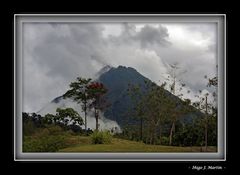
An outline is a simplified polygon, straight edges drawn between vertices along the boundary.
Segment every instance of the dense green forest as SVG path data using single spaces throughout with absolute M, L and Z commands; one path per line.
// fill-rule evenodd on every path
M 175 84 L 173 84 L 171 92 L 165 90 L 165 82 L 161 86 L 149 81 L 145 81 L 146 91 L 141 91 L 141 83 L 139 85 L 128 83 L 127 95 L 131 100 L 131 104 L 125 113 L 131 112 L 131 116 L 123 127 L 121 133 L 115 133 L 111 131 L 100 131 L 98 122 L 100 111 L 104 111 L 111 105 L 108 101 L 105 95 L 108 91 L 104 84 L 88 79 L 78 77 L 76 81 L 70 84 L 70 89 L 64 94 L 63 98 L 71 98 L 78 103 L 80 108 L 84 111 L 84 116 L 80 116 L 73 108 L 58 108 L 55 115 L 51 114 L 47 114 L 44 116 L 34 113 L 31 114 L 22 112 L 23 132 L 23 152 L 55 152 L 79 143 L 78 137 L 83 137 L 90 138 L 92 144 L 111 144 L 113 139 L 122 139 L 135 141 L 136 143 L 150 145 L 160 145 L 184 147 L 189 147 L 197 146 L 201 147 L 201 151 L 208 151 L 208 146 L 217 146 L 217 109 L 215 105 L 208 103 L 208 94 L 204 94 L 204 97 L 200 97 L 198 102 L 193 103 L 188 99 L 182 99 L 174 94 Z M 88 129 L 87 122 L 88 110 L 94 111 L 96 126 L 94 130 Z M 207 86 L 214 88 L 214 97 L 216 97 L 217 77 L 212 78 L 208 78 Z M 199 91 L 200 95 L 203 92 Z

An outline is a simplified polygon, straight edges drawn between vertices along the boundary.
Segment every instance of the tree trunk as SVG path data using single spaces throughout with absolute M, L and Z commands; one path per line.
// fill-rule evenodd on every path
M 208 134 L 207 123 L 205 125 L 205 151 L 207 151 L 207 145 L 208 137 L 207 139 Z
M 205 151 L 207 151 L 208 135 L 208 113 L 207 109 L 208 111 L 207 102 L 207 95 L 206 97 L 206 115 L 205 128 Z
M 95 112 L 96 124 L 96 131 L 98 131 L 99 123 L 98 125 L 98 121 L 99 115 L 98 117 L 98 112 L 95 108 Z
M 169 145 L 172 145 L 172 142 L 173 132 L 175 129 L 175 119 L 172 124 L 171 131 L 170 129 L 169 141 Z
M 86 109 L 86 101 L 84 104 L 84 108 L 85 122 L 85 133 L 87 133 L 87 122 Z
M 161 122 L 159 126 L 160 127 L 159 132 L 159 143 L 161 146 L 162 135 L 162 131 Z
M 152 144 L 152 133 L 150 133 L 150 144 Z
M 86 110 L 85 113 L 85 131 L 87 134 L 87 123 Z
M 154 145 L 154 141 L 155 143 L 154 138 L 154 132 L 152 132 L 151 137 L 151 145 Z
M 150 144 L 153 144 L 153 129 L 151 125 L 149 129 L 150 141 L 149 139 Z
M 156 139 L 156 127 L 154 123 L 153 132 L 153 140 L 152 144 L 155 145 Z
M 143 138 L 143 118 L 141 118 L 140 125 L 140 139 L 142 142 Z

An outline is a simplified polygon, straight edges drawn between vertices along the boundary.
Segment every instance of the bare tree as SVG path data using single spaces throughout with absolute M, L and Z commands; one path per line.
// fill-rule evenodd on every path
M 180 70 L 182 71 L 178 70 L 181 68 L 178 65 L 178 63 L 175 63 L 170 65 L 171 69 L 169 72 L 172 77 L 173 80 L 171 85 L 170 86 L 170 90 L 173 95 L 180 97 L 182 96 L 182 94 L 178 94 L 177 96 L 176 92 L 176 83 L 178 76 L 180 76 L 182 74 L 186 73 L 186 70 Z M 172 110 L 176 112 L 173 112 L 172 115 L 172 122 L 170 130 L 169 139 L 169 145 L 172 145 L 172 141 L 173 135 L 175 131 L 175 124 L 177 120 L 177 118 L 179 114 L 175 109 Z M 183 86 L 185 86 L 185 84 L 182 84 L 182 86 L 180 89 L 181 92 Z M 174 108 L 176 108 L 177 107 L 176 104 Z

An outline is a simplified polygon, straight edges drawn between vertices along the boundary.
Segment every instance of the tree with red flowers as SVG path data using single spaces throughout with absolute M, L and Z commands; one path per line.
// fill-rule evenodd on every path
M 88 95 L 87 86 L 91 83 L 91 79 L 87 79 L 79 77 L 77 77 L 77 81 L 71 83 L 70 86 L 71 89 L 66 92 L 63 96 L 65 98 L 73 98 L 73 100 L 77 102 L 82 104 L 82 109 L 84 112 L 85 119 L 84 124 L 85 122 L 85 131 L 87 134 L 87 108 L 89 103 L 91 99 L 92 98 Z
M 107 90 L 102 83 L 96 82 L 92 82 L 91 84 L 87 86 L 87 90 L 89 95 L 92 100 L 92 104 L 91 102 L 90 107 L 94 109 L 94 113 L 96 121 L 96 131 L 98 131 L 99 125 L 98 121 L 99 117 L 99 111 L 102 110 L 107 107 L 107 105 L 106 101 L 104 97 L 104 94 L 106 94 Z

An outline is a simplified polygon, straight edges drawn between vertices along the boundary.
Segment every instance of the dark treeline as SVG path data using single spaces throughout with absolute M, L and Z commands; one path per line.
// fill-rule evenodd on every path
M 84 124 L 82 119 L 78 114 L 78 113 L 71 108 L 61 109 L 59 108 L 55 111 L 57 111 L 56 115 L 51 114 L 47 114 L 44 116 L 39 115 L 41 114 L 32 113 L 32 114 L 24 112 L 22 114 L 23 120 L 23 135 L 26 136 L 32 135 L 38 128 L 47 128 L 50 126 L 58 126 L 64 130 L 66 131 L 70 130 L 75 133 L 82 134 L 86 133 L 85 130 L 80 126 Z M 88 135 L 92 133 L 92 130 L 89 128 L 86 130 Z

